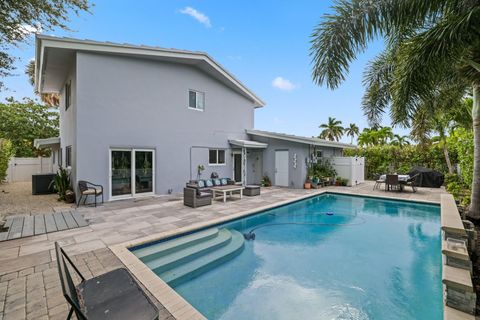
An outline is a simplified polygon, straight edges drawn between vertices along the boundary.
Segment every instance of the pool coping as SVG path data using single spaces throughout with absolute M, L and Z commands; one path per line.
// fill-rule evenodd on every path
M 209 227 L 229 222 L 271 209 L 300 201 L 323 194 L 335 194 L 373 198 L 417 203 L 442 205 L 443 201 L 438 201 L 419 199 L 399 199 L 389 195 L 384 196 L 359 193 L 352 194 L 350 191 L 344 190 L 318 189 L 318 190 L 290 199 L 278 202 L 253 209 L 243 211 L 227 216 L 215 218 L 209 221 L 201 222 L 171 230 L 158 233 L 144 237 L 109 246 L 110 250 L 114 253 L 125 266 L 160 303 L 171 313 L 174 318 L 179 320 L 200 319 L 208 319 L 196 309 L 151 270 L 139 259 L 130 251 L 131 248 L 141 246 L 148 243 L 174 237 L 183 234 L 191 233 Z M 444 305 L 444 320 L 465 319 L 475 319 L 463 315 L 469 315 Z

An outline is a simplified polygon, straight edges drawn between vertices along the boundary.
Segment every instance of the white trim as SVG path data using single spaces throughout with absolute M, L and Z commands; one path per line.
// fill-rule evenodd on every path
M 272 132 L 257 130 L 251 130 L 247 129 L 246 133 L 250 135 L 271 138 L 281 140 L 294 142 L 312 145 L 344 149 L 355 149 L 356 145 L 338 142 L 324 140 L 324 139 L 315 138 L 311 138 L 280 133 Z
M 146 148 L 122 148 L 110 147 L 108 151 L 109 153 L 109 171 L 108 175 L 109 185 L 109 201 L 144 197 L 151 196 L 155 195 L 155 191 L 156 183 L 155 174 L 156 170 L 155 159 L 156 159 L 155 154 L 156 150 L 154 148 L 150 149 Z M 131 152 L 131 194 L 112 196 L 112 151 L 127 151 Z M 136 186 L 135 173 L 135 155 L 136 151 L 145 152 L 152 152 L 152 191 L 150 192 L 136 193 L 135 190 Z
M 41 59 L 39 65 L 43 70 L 44 51 L 46 47 L 53 48 L 97 52 L 123 54 L 128 55 L 161 57 L 169 59 L 178 59 L 193 60 L 206 63 L 210 67 L 217 73 L 221 75 L 225 80 L 236 87 L 242 94 L 250 99 L 254 102 L 256 107 L 262 107 L 266 104 L 243 84 L 218 63 L 214 60 L 205 52 L 199 52 L 144 46 L 138 46 L 126 44 L 119 44 L 107 42 L 103 42 L 88 40 L 82 40 L 70 38 L 64 38 L 42 35 L 36 35 L 36 45 L 40 53 L 37 58 Z M 37 91 L 42 92 L 43 86 L 42 71 L 40 68 L 37 83 Z

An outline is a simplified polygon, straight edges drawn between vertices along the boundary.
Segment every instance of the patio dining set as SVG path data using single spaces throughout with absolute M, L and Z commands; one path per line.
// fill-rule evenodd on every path
M 414 194 L 417 190 L 417 182 L 418 174 L 412 176 L 408 175 L 396 174 L 382 174 L 376 182 L 375 181 L 374 190 L 378 188 L 383 184 L 385 184 L 385 191 L 396 191 L 400 192 L 404 191 L 405 186 L 411 187 Z

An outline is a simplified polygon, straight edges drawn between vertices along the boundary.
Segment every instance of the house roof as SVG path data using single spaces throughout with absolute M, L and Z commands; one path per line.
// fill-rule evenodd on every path
M 44 93 L 61 91 L 65 77 L 65 72 L 72 64 L 77 51 L 102 53 L 145 58 L 168 62 L 172 62 L 186 64 L 194 66 L 203 71 L 253 102 L 256 107 L 262 107 L 266 104 L 249 89 L 206 53 L 204 52 L 180 50 L 149 46 L 126 44 L 69 38 L 62 38 L 43 35 L 36 35 L 36 54 L 35 87 L 38 92 Z
M 246 133 L 253 136 L 257 136 L 261 137 L 272 138 L 281 140 L 294 142 L 311 145 L 337 148 L 346 149 L 352 149 L 356 147 L 355 145 L 344 143 L 332 141 L 328 141 L 323 139 L 315 138 L 304 137 L 300 136 L 281 133 L 272 132 L 257 130 L 246 130 Z
M 268 144 L 249 140 L 242 140 L 239 139 L 235 140 L 229 140 L 229 143 L 235 146 L 243 147 L 245 148 L 260 149 L 264 149 L 268 147 Z
M 37 148 L 49 148 L 55 146 L 60 145 L 60 137 L 50 137 L 52 138 L 38 139 L 34 139 L 34 147 Z

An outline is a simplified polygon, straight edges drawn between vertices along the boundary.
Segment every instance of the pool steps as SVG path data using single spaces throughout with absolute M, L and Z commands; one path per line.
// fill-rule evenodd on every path
M 182 264 L 193 260 L 229 244 L 232 238 L 232 234 L 228 229 L 223 229 L 218 232 L 217 236 L 211 239 L 205 240 L 166 255 L 160 256 L 153 260 L 146 263 L 147 266 L 157 274 L 162 273 Z
M 175 251 L 185 248 L 191 245 L 202 241 L 211 239 L 217 236 L 219 231 L 218 228 L 212 228 L 205 230 L 188 235 L 177 238 L 164 242 L 162 242 L 139 249 L 134 250 L 135 255 L 145 263 L 152 260 Z
M 161 278 L 171 286 L 175 286 L 181 283 L 197 276 L 229 260 L 239 254 L 243 250 L 244 244 L 244 238 L 242 234 L 235 230 L 213 228 L 201 232 L 164 242 L 149 247 L 138 250 L 135 254 L 152 270 Z

